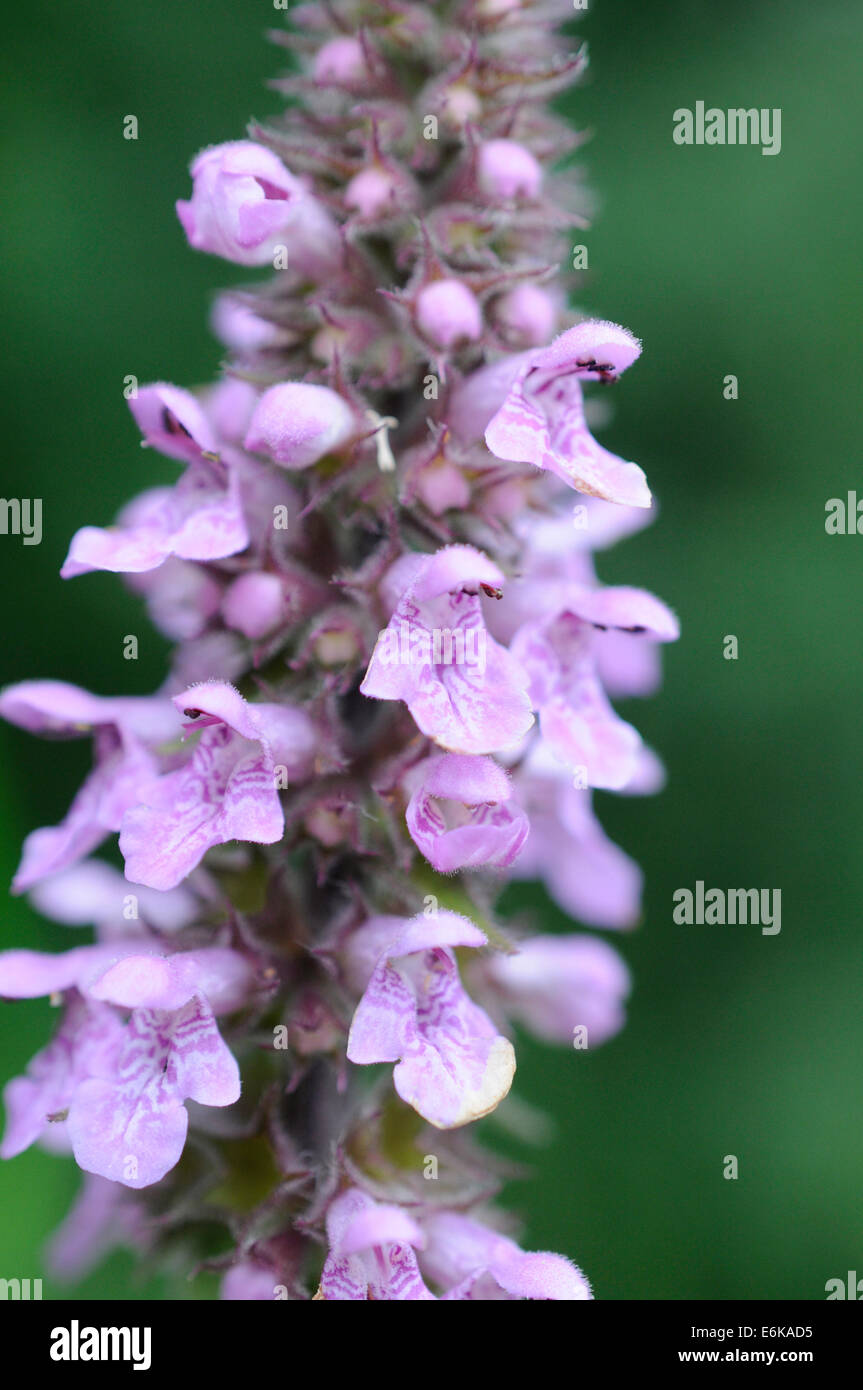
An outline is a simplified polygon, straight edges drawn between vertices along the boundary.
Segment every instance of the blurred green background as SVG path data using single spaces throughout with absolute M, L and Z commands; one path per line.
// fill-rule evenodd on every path
M 824 534 L 824 502 L 859 485 L 860 208 L 863 159 L 863 7 L 851 0 L 752 5 L 744 0 L 594 0 L 582 27 L 593 53 L 590 80 L 571 99 L 573 117 L 596 132 L 583 157 L 602 204 L 587 243 L 592 271 L 584 306 L 639 333 L 646 352 L 615 394 L 617 417 L 604 442 L 643 465 L 662 506 L 658 525 L 599 560 L 602 578 L 652 587 L 680 611 L 684 639 L 667 653 L 665 690 L 655 700 L 622 707 L 667 761 L 670 785 L 658 800 L 597 798 L 606 829 L 645 865 L 645 925 L 620 942 L 636 982 L 627 1030 L 595 1055 L 520 1043 L 518 1094 L 557 1116 L 557 1133 L 507 1199 L 526 1217 L 525 1243 L 574 1256 L 604 1298 L 823 1298 L 826 1279 L 863 1267 L 861 945 L 863 720 L 860 709 L 863 539 Z M 43 545 L 0 536 L 4 622 L 0 678 L 61 677 L 104 693 L 150 690 L 163 677 L 165 644 L 147 634 L 136 668 L 122 660 L 123 634 L 147 630 L 136 600 L 107 575 L 61 583 L 57 573 L 73 530 L 86 522 L 105 523 L 133 492 L 176 471 L 140 448 L 121 390 L 124 374 L 194 385 L 214 373 L 220 352 L 204 325 L 209 293 L 244 274 L 186 249 L 172 206 L 187 190 L 186 160 L 203 144 L 240 137 L 248 118 L 278 109 L 263 83 L 281 64 L 261 34 L 280 18 L 269 3 L 89 0 L 85 12 L 37 0 L 6 10 L 0 99 L 5 140 L 0 270 L 4 306 L 3 495 L 44 498 Z M 24 832 L 60 819 L 88 762 L 84 745 L 44 743 L 0 727 L 0 879 L 12 877 Z M 0 1276 L 39 1277 L 41 1244 L 66 1210 L 80 1177 L 71 1161 L 33 1151 L 0 1167 Z M 700 100 L 719 107 L 781 107 L 783 146 L 776 158 L 749 147 L 679 147 L 672 142 L 672 111 Z M 674 926 L 671 893 L 695 883 L 782 889 L 782 934 L 767 938 L 755 927 Z M 48 1005 L 23 1003 L 0 1007 L 2 1078 L 19 1073 L 48 1032 Z M 139 1282 L 131 1255 L 117 1254 L 81 1287 L 85 1297 L 197 1296 L 175 1281 Z M 74 939 L 12 898 L 3 907 L 2 944 L 62 949 Z M 537 902 L 548 928 L 567 924 L 539 894 L 519 890 L 513 903 Z M 124 115 L 139 117 L 138 142 L 121 138 Z M 723 377 L 739 376 L 740 400 L 723 400 Z M 739 660 L 723 660 L 724 635 L 739 637 Z M 723 1179 L 724 1155 L 738 1156 L 739 1180 Z

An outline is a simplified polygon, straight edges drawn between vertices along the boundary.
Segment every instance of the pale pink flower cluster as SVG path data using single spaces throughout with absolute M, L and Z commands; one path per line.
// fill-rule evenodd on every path
M 35 735 L 93 740 L 93 767 L 60 824 L 29 834 L 14 885 L 47 915 L 96 939 L 51 956 L 20 948 L 0 954 L 0 996 L 50 997 L 62 1007 L 54 1039 L 5 1090 L 7 1159 L 36 1142 L 71 1153 L 87 1176 L 79 1204 L 54 1242 L 55 1267 L 78 1274 L 115 1239 L 157 1251 L 180 1230 L 192 1248 L 198 1215 L 222 1224 L 222 1296 L 233 1299 L 589 1299 L 591 1287 L 566 1257 L 521 1251 L 489 1204 L 498 1186 L 493 1160 L 461 1131 L 506 1100 L 516 1068 L 517 1023 L 549 1043 L 602 1043 L 621 1028 L 630 976 L 614 948 L 584 932 L 523 938 L 494 916 L 497 891 L 511 880 L 538 879 L 561 908 L 586 927 L 628 928 L 640 917 L 640 870 L 603 832 L 591 806 L 593 789 L 643 795 L 662 784 L 661 764 L 611 701 L 656 689 L 659 646 L 678 637 L 675 615 L 649 592 L 599 583 L 593 555 L 650 519 L 652 500 L 643 471 L 593 438 L 584 386 L 615 383 L 642 350 L 628 329 L 571 311 L 557 274 L 579 213 L 553 165 L 577 140 L 545 102 L 579 73 L 584 55 L 558 56 L 564 0 L 332 1 L 294 6 L 285 42 L 298 62 L 278 85 L 291 100 L 282 118 L 196 156 L 177 214 L 191 248 L 276 274 L 218 299 L 211 320 L 227 354 L 219 381 L 202 392 L 154 382 L 128 402 L 143 442 L 178 465 L 178 481 L 137 496 L 111 525 L 78 530 L 61 573 L 68 579 L 101 570 L 123 575 L 175 647 L 167 680 L 154 695 L 97 696 L 58 681 L 25 681 L 0 693 L 2 717 Z M 115 835 L 124 872 L 97 855 Z

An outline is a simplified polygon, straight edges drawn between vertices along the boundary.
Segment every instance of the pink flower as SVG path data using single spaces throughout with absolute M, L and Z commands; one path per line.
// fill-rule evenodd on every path
M 222 1107 L 233 1104 L 240 1096 L 240 1078 L 236 1061 L 221 1038 L 208 1005 L 199 994 L 177 1009 L 143 1008 L 132 1012 L 112 1076 L 93 1076 L 79 1084 L 69 1111 L 68 1128 L 78 1166 L 135 1189 L 156 1183 L 180 1160 L 188 1128 L 188 1112 L 183 1101 L 190 1099 L 202 1105 Z
M 370 221 L 393 215 L 403 207 L 400 196 L 406 192 L 404 180 L 376 162 L 362 170 L 352 178 L 345 188 L 344 197 L 345 206 L 355 211 L 363 220 Z
M 604 941 L 588 936 L 538 936 L 522 943 L 513 955 L 494 954 L 484 963 L 487 977 L 498 990 L 506 1011 L 538 1037 L 550 1042 L 572 1045 L 576 1027 L 585 1029 L 584 1037 L 589 1048 L 600 1044 L 618 1032 L 624 1023 L 624 1002 L 630 990 L 629 972 L 618 953 Z
M 82 785 L 61 825 L 34 831 L 25 842 L 21 862 L 12 885 L 15 892 L 23 892 L 45 878 L 72 865 L 95 849 L 111 832 L 119 830 L 125 811 L 139 800 L 160 773 L 154 747 L 180 733 L 180 721 L 168 702 L 155 698 L 93 696 L 77 687 L 54 681 L 33 681 L 7 687 L 0 694 L 0 718 L 46 737 L 71 738 L 93 734 L 96 765 Z
M 450 453 L 449 440 L 433 439 L 404 453 L 402 461 L 406 478 L 405 491 L 406 501 L 418 495 L 434 515 L 440 515 L 452 508 L 463 510 L 470 504 L 471 486 L 461 460 Z
M 662 602 L 645 591 L 623 587 L 571 590 L 566 605 L 523 625 L 512 640 L 511 650 L 529 674 L 532 703 L 539 712 L 540 730 L 551 751 L 572 769 L 582 769 L 588 786 L 620 790 L 634 775 L 642 741 L 636 730 L 614 713 L 598 677 L 594 651 L 594 632 L 613 628 L 635 640 L 648 635 L 655 641 L 674 641 L 680 633 L 676 618 Z
M 135 1189 L 155 1183 L 180 1159 L 188 1125 L 185 1099 L 216 1106 L 231 1105 L 241 1093 L 237 1065 L 214 1024 L 213 1010 L 230 1011 L 246 1000 L 252 972 L 244 959 L 228 949 L 214 948 L 167 957 L 138 950 L 125 954 L 104 946 L 90 946 L 51 957 L 24 950 L 0 953 L 0 995 L 17 998 L 71 990 L 64 1019 L 54 1041 L 32 1062 L 27 1075 L 8 1084 L 4 1098 L 10 1118 L 1 1153 L 9 1158 L 56 1127 L 83 1169 Z M 109 1005 L 132 1011 L 125 1025 Z
M 124 1035 L 121 1020 L 115 1012 L 105 1005 L 93 1004 L 74 994 L 70 999 L 54 1038 L 31 1061 L 24 1075 L 10 1080 L 4 1088 L 3 1101 L 6 1114 L 6 1127 L 0 1151 L 0 1157 L 7 1159 L 17 1156 L 38 1141 L 51 1151 L 68 1152 L 71 1146 L 67 1126 L 64 1122 L 80 1084 L 92 1074 L 111 1072 Z M 6 988 L 0 980 L 0 994 L 7 993 Z
M 217 579 L 211 572 L 192 562 L 171 556 L 154 569 L 130 573 L 127 581 L 129 588 L 143 597 L 146 603 L 148 615 L 156 628 L 174 641 L 188 640 L 198 637 L 218 611 L 222 596 L 222 589 Z M 132 518 L 139 513 L 127 508 L 123 516 Z
M 422 1230 L 427 1242 L 421 1258 L 425 1275 L 446 1290 L 442 1296 L 445 1300 L 509 1300 L 579 1301 L 592 1299 L 590 1285 L 578 1268 L 562 1256 L 544 1252 L 523 1252 L 514 1241 L 483 1225 L 473 1218 L 450 1212 L 429 1214 L 422 1222 Z
M 172 934 L 189 925 L 200 911 L 199 899 L 183 885 L 164 893 L 138 886 L 134 889 L 119 871 L 98 859 L 87 859 L 42 880 L 31 891 L 30 900 L 35 908 L 45 916 L 69 926 L 93 926 L 102 942 L 147 935 L 151 932 Z
M 127 1189 L 94 1174 L 87 1173 L 72 1207 L 52 1237 L 47 1252 L 47 1265 L 55 1277 L 64 1282 L 75 1282 L 88 1274 L 109 1251 L 121 1245 L 137 1251 L 147 1248 L 150 1236 L 147 1226 L 146 1214 L 130 1197 Z
M 241 265 L 252 266 L 272 264 L 277 247 L 286 246 L 290 268 L 315 277 L 323 277 L 339 267 L 342 251 L 339 231 L 323 207 L 269 149 L 250 141 L 236 141 L 206 148 L 192 162 L 193 191 L 191 201 L 177 201 L 176 209 L 191 246 Z
M 533 724 L 524 672 L 510 654 L 486 633 L 478 594 L 483 585 L 496 590 L 505 581 L 502 572 L 484 554 L 467 545 L 454 545 L 427 556 L 414 556 L 389 579 L 394 590 L 404 584 L 388 627 L 379 639 L 360 690 L 372 698 L 405 700 L 420 730 L 452 752 L 482 754 L 515 744 Z
M 278 344 L 283 335 L 277 325 L 258 315 L 244 302 L 225 292 L 216 298 L 210 318 L 210 325 L 215 334 L 231 351 L 241 355 L 254 354 Z
M 516 1065 L 512 1045 L 498 1034 L 487 1016 L 466 995 L 460 983 L 453 947 L 482 947 L 488 943 L 484 933 L 467 919 L 451 912 L 439 911 L 432 918 L 374 919 L 361 928 L 349 949 L 355 959 L 365 951 L 364 932 L 375 948 L 382 948 L 352 1022 L 346 1056 L 356 1064 L 396 1061 L 392 1079 L 398 1095 L 434 1126 L 446 1129 L 458 1127 L 492 1111 L 509 1091 Z
M 450 874 L 462 868 L 509 865 L 517 856 L 528 834 L 530 824 L 520 806 L 511 801 L 512 786 L 506 774 L 491 758 L 448 754 L 430 759 L 417 770 L 416 785 L 407 807 L 406 820 L 413 841 L 437 871 Z
M 157 779 L 123 819 L 119 845 L 125 859 L 127 879 L 163 890 L 174 888 L 200 861 L 209 848 L 236 839 L 267 845 L 279 841 L 284 833 L 284 817 L 279 798 L 279 767 L 285 776 L 306 772 L 315 740 L 311 721 L 303 711 L 280 704 L 248 704 L 231 685 L 210 680 L 172 697 L 175 708 L 200 721 L 201 735 L 189 762 Z
M 641 909 L 642 874 L 637 864 L 606 836 L 592 810 L 590 793 L 573 785 L 573 778 L 549 748 L 540 743 L 529 755 L 515 777 L 518 794 L 530 817 L 530 833 L 515 865 L 508 872 L 514 880 L 540 879 L 556 903 L 568 914 L 590 926 L 623 930 L 637 924 Z M 637 786 L 635 780 L 646 765 L 646 750 L 642 749 L 633 781 L 621 790 L 650 792 L 658 789 L 655 777 Z
M 215 1013 L 231 1012 L 246 1000 L 252 973 L 244 957 L 225 947 L 206 947 L 194 952 L 178 952 L 167 955 L 154 944 L 136 943 L 87 945 L 54 954 L 21 949 L 0 952 L 0 996 L 7 998 L 32 998 L 74 990 L 89 1000 L 112 1003 L 128 1010 L 141 1007 L 179 1009 L 197 993 L 204 993 Z
M 227 375 L 214 386 L 207 394 L 205 402 L 208 416 L 222 441 L 227 445 L 238 446 L 242 444 L 259 397 L 259 391 L 249 382 Z
M 414 1247 L 424 1245 L 425 1238 L 413 1218 L 398 1206 L 377 1203 L 359 1188 L 351 1188 L 335 1198 L 326 1214 L 329 1252 L 323 1268 L 318 1298 L 328 1301 L 387 1301 L 430 1300 L 434 1297 L 424 1284 L 417 1265 Z
M 484 431 L 486 445 L 497 458 L 531 464 L 551 472 L 578 491 L 626 506 L 650 507 L 651 497 L 642 469 L 611 454 L 592 438 L 585 421 L 580 380 L 613 380 L 639 356 L 640 344 L 628 331 L 616 325 L 588 319 L 560 335 L 549 347 L 536 349 L 482 369 L 463 382 L 454 400 L 453 423 L 458 431 L 471 439 Z
M 198 462 L 205 453 L 217 453 L 218 441 L 209 423 L 204 409 L 191 393 L 168 383 L 160 382 L 138 388 L 137 394 L 129 398 L 129 408 L 142 433 L 146 445 L 167 456 L 188 464 Z
M 226 1273 L 222 1281 L 219 1296 L 221 1301 L 274 1301 L 279 1281 L 273 1269 L 255 1260 L 248 1259 L 236 1262 Z
M 235 554 L 246 548 L 249 538 L 241 500 L 240 478 L 234 468 L 218 459 L 216 437 L 199 403 L 189 392 L 160 383 L 145 387 L 128 403 L 148 445 L 187 464 L 185 473 L 173 488 L 155 488 L 139 496 L 121 513 L 116 526 L 106 529 L 86 526 L 75 534 L 60 574 L 66 579 L 96 570 L 136 573 L 153 570 L 173 555 L 188 560 L 211 560 Z

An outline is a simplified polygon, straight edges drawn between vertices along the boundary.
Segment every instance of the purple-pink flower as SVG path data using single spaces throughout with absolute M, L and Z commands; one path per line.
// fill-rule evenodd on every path
M 51 1042 L 32 1059 L 25 1074 L 8 1081 L 3 1093 L 6 1123 L 0 1154 L 5 1159 L 15 1157 L 38 1141 L 51 1150 L 68 1151 L 71 1147 L 66 1121 L 69 1110 L 80 1085 L 91 1075 L 112 1070 L 124 1037 L 123 1025 L 114 1011 L 107 1006 L 92 1003 L 74 994 L 68 1002 L 63 1018 Z M 9 997 L 8 988 L 0 979 L 0 996 Z
M 626 506 L 649 507 L 652 499 L 642 470 L 635 464 L 622 460 L 599 445 L 586 425 L 581 381 L 613 381 L 640 355 L 640 342 L 618 325 L 587 319 L 561 334 L 549 347 L 538 348 L 480 369 L 463 383 L 454 402 L 454 422 L 458 432 L 471 439 L 483 434 L 489 450 L 499 459 L 528 463 L 550 472 L 580 492 Z
M 448 754 L 432 758 L 417 770 L 414 780 L 416 784 L 407 806 L 406 817 L 408 829 L 414 842 L 436 870 L 442 873 L 483 866 L 508 866 L 516 858 L 528 834 L 529 824 L 524 811 L 512 800 L 512 785 L 505 772 L 491 758 Z
M 603 940 L 588 936 L 537 936 L 522 943 L 514 954 L 495 953 L 486 963 L 487 976 L 507 1013 L 538 1037 L 549 1042 L 593 1047 L 618 1033 L 624 1022 L 624 1004 L 630 988 L 629 972 L 619 954 Z
M 251 141 L 236 141 L 203 149 L 192 163 L 193 192 L 190 201 L 179 200 L 175 208 L 191 246 L 241 265 L 254 266 L 272 264 L 278 248 L 285 245 L 290 267 L 315 277 L 328 275 L 340 265 L 342 249 L 338 228 L 325 209 L 302 181 L 291 174 L 273 152 Z
M 285 823 L 279 792 L 293 775 L 306 773 L 314 747 L 314 730 L 306 712 L 281 704 L 250 704 L 227 682 L 209 681 L 192 687 L 171 699 L 174 706 L 188 718 L 187 730 L 201 731 L 190 760 L 150 783 L 145 795 L 123 817 L 119 842 L 129 880 L 163 890 L 175 888 L 211 847 L 236 839 L 271 845 L 282 838 Z
M 365 947 L 364 934 L 380 949 L 351 1025 L 346 1056 L 355 1063 L 396 1062 L 392 1080 L 398 1094 L 435 1127 L 447 1129 L 462 1126 L 494 1109 L 509 1090 L 516 1065 L 511 1042 L 499 1035 L 486 1014 L 470 1000 L 461 985 L 454 947 L 480 948 L 488 944 L 485 934 L 465 917 L 441 910 L 432 916 L 372 921 L 359 931 L 351 949 L 355 959 Z
M 440 1212 L 428 1216 L 421 1225 L 425 1241 L 422 1258 L 422 1267 L 427 1276 L 445 1289 L 442 1298 L 452 1301 L 474 1300 L 509 1301 L 522 1299 L 552 1301 L 579 1301 L 593 1298 L 590 1285 L 577 1267 L 562 1256 L 545 1252 L 523 1252 L 513 1240 L 473 1219 L 456 1213 Z
M 410 1215 L 397 1206 L 377 1203 L 366 1193 L 354 1188 L 341 1193 L 330 1205 L 327 1215 L 328 1254 L 323 1267 L 318 1298 L 328 1301 L 366 1301 L 430 1300 L 435 1296 L 425 1286 L 417 1264 L 415 1247 L 425 1244 L 422 1232 Z
M 386 629 L 381 633 L 361 687 L 364 694 L 378 699 L 405 700 L 419 729 L 448 751 L 471 754 L 491 753 L 515 744 L 533 724 L 525 674 L 515 659 L 486 632 L 479 595 L 482 589 L 497 590 L 504 582 L 503 572 L 481 552 L 467 545 L 455 545 L 421 558 L 402 571 L 406 581 Z
M 640 916 L 643 875 L 638 865 L 606 836 L 592 808 L 591 793 L 575 785 L 573 777 L 542 742 L 531 751 L 515 775 L 516 791 L 530 818 L 530 833 L 518 858 L 508 872 L 515 879 L 539 879 L 564 912 L 589 926 L 623 930 L 635 926 Z M 646 775 L 645 793 L 658 790 L 661 780 L 652 765 L 649 752 L 642 747 L 631 783 L 623 791 L 639 791 L 638 778 Z
M 203 997 L 196 995 L 176 1009 L 145 1008 L 133 1011 L 111 1076 L 90 1075 L 77 1088 L 69 1110 L 68 1129 L 76 1159 L 81 1168 L 133 1188 L 146 1187 L 158 1181 L 180 1160 L 188 1128 L 187 1098 L 206 1106 L 229 1106 L 239 1098 L 241 1087 L 237 1063 L 218 1032 L 211 1010 Z
M 96 929 L 100 941 L 111 941 L 152 934 L 172 936 L 193 922 L 200 913 L 201 905 L 195 893 L 185 884 L 166 892 L 131 885 L 121 872 L 101 860 L 92 858 L 81 861 L 42 880 L 30 891 L 29 898 L 34 907 L 45 916 L 68 926 L 90 926 Z
M 156 752 L 160 744 L 180 733 L 180 721 L 169 702 L 153 698 L 95 696 L 74 686 L 54 681 L 33 681 L 7 687 L 0 693 L 0 716 L 12 723 L 49 738 L 70 738 L 93 734 L 95 765 L 73 801 L 64 820 L 58 826 L 36 830 L 26 838 L 21 862 L 13 882 L 13 891 L 22 892 L 86 856 L 112 832 L 118 831 L 125 813 L 158 777 L 159 767 Z
M 48 1267 L 56 1278 L 64 1282 L 74 1282 L 88 1274 L 107 1253 L 117 1246 L 127 1246 L 134 1251 L 147 1250 L 152 1240 L 152 1231 L 148 1229 L 146 1213 L 128 1197 L 128 1189 L 94 1174 L 85 1173 L 81 1187 L 73 1205 L 49 1242 L 46 1254 Z
M 217 439 L 199 403 L 191 394 L 163 383 L 141 388 L 129 404 L 148 445 L 187 465 L 185 473 L 174 487 L 159 487 L 142 494 L 124 509 L 113 528 L 82 527 L 74 536 L 61 575 L 67 579 L 98 569 L 121 573 L 138 573 L 152 570 L 173 556 L 186 560 L 203 561 L 234 555 L 247 547 L 249 536 L 242 505 L 240 475 L 236 467 L 220 458 Z
M 482 313 L 476 297 L 463 282 L 453 279 L 441 279 L 430 282 L 418 293 L 414 309 L 418 328 L 435 348 L 449 348 L 461 343 L 478 339 L 482 333 Z
M 137 1189 L 158 1181 L 180 1159 L 189 1122 L 184 1100 L 222 1107 L 237 1101 L 241 1089 L 237 1064 L 218 1032 L 213 1013 L 235 1010 L 249 997 L 252 969 L 242 957 L 221 947 L 167 956 L 137 947 L 124 953 L 109 946 L 89 946 L 51 957 L 25 950 L 0 953 L 0 997 L 17 998 L 68 993 L 64 1019 L 52 1043 L 34 1059 L 26 1075 L 9 1083 L 4 1096 L 9 1121 L 0 1154 L 8 1158 L 37 1140 L 56 1137 L 70 1145 L 80 1168 Z M 130 1012 L 126 1023 L 111 1005 Z
M 633 778 L 642 744 L 638 732 L 615 713 L 602 686 L 594 646 L 595 633 L 612 629 L 634 640 L 674 641 L 680 633 L 676 619 L 663 603 L 644 591 L 622 588 L 573 588 L 562 605 L 525 624 L 515 633 L 510 649 L 529 675 L 531 700 L 538 713 L 541 733 L 550 750 L 568 767 L 583 770 L 583 785 L 620 790 Z
M 221 1301 L 274 1301 L 278 1283 L 273 1270 L 254 1260 L 239 1261 L 228 1270 L 221 1283 L 220 1296 Z

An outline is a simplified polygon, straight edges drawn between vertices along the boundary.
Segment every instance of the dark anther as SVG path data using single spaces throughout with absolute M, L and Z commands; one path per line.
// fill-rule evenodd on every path
M 163 407 L 162 414 L 162 426 L 166 433 L 176 436 L 183 436 L 192 440 L 192 436 L 190 432 L 167 407 Z
M 500 600 L 503 596 L 503 592 L 500 588 L 481 582 L 480 587 L 482 590 L 488 597 Z
M 595 359 L 591 358 L 586 361 L 577 361 L 576 365 L 580 370 L 587 371 L 596 372 L 606 376 L 614 373 L 614 365 L 609 363 L 597 363 Z

